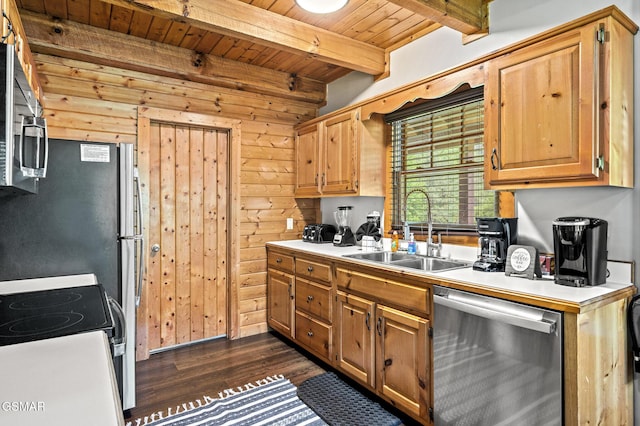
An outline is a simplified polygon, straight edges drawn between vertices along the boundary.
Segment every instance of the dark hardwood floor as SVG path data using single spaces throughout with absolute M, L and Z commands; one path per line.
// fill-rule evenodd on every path
M 205 395 L 216 399 L 221 391 L 255 382 L 268 376 L 283 375 L 298 387 L 306 379 L 319 375 L 331 368 L 311 355 L 297 348 L 275 333 L 265 333 L 236 340 L 229 340 L 222 338 L 153 354 L 149 359 L 136 363 L 136 407 L 128 411 L 127 421 L 133 421 L 159 411 L 166 413 L 168 407 L 175 407 L 184 403 L 201 399 Z M 402 420 L 404 425 L 411 426 L 418 424 L 378 398 L 379 403 Z M 351 382 L 354 387 L 359 387 Z
M 232 341 L 224 338 L 213 340 L 154 354 L 147 360 L 138 362 L 136 366 L 136 393 L 137 405 L 129 411 L 127 420 L 133 420 L 158 411 L 166 412 L 167 408 L 198 399 L 205 395 L 215 398 L 220 391 L 241 386 L 274 375 L 283 375 L 297 386 L 305 380 L 324 372 L 326 366 L 314 361 L 284 340 L 271 333 L 262 334 Z

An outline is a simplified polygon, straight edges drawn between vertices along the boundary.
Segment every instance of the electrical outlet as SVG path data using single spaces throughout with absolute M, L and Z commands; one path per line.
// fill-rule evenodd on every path
M 293 230 L 293 218 L 287 218 L 287 222 L 286 227 L 287 230 Z

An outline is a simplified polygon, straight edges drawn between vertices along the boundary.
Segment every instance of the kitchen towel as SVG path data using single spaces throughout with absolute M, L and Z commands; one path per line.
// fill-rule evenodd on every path
M 129 426 L 145 426 L 228 425 L 299 425 L 320 426 L 327 425 L 316 414 L 297 397 L 296 388 L 289 380 L 280 375 L 265 378 L 253 384 L 249 384 L 237 389 L 229 389 L 219 393 L 219 397 L 215 399 L 208 397 L 204 397 L 204 403 L 199 400 L 195 402 L 187 403 L 169 410 L 165 413 L 156 413 L 126 424 Z

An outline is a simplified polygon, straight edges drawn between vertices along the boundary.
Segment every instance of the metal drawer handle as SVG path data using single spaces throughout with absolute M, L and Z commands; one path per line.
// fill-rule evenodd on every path
M 557 325 L 555 321 L 540 319 L 535 319 L 531 317 L 534 314 L 527 316 L 515 311 L 509 311 L 505 308 L 500 308 L 496 306 L 489 307 L 481 300 L 478 302 L 474 303 L 475 298 L 464 295 L 458 296 L 449 293 L 448 297 L 439 295 L 434 295 L 434 304 L 449 307 L 449 308 L 487 319 L 501 322 L 515 326 L 549 334 L 555 333 Z
M 498 170 L 498 166 L 497 166 L 495 161 L 497 160 L 497 152 L 496 148 L 493 148 L 490 158 L 491 164 L 493 170 Z
M 277 258 L 276 261 L 276 263 L 281 263 L 282 261 L 282 259 L 281 258 Z
M 307 333 L 308 337 L 313 337 L 314 333 L 312 331 L 308 331 Z
M 314 297 L 311 295 L 310 294 L 307 298 L 308 303 L 309 302 L 313 301 Z
M 313 266 L 309 265 L 307 269 L 309 273 L 310 272 L 313 272 L 314 269 Z

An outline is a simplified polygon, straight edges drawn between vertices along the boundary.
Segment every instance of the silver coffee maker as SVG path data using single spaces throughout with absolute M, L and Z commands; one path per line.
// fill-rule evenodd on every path
M 607 241 L 608 223 L 604 220 L 596 218 L 580 217 L 562 217 L 553 221 L 554 252 L 555 258 L 555 283 L 563 285 L 578 287 L 599 285 L 606 283 L 607 269 Z

